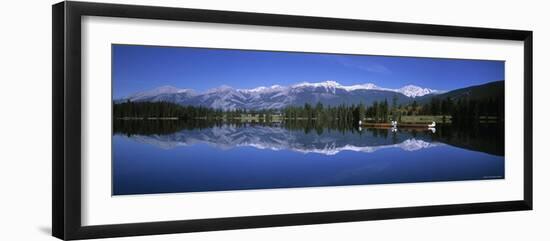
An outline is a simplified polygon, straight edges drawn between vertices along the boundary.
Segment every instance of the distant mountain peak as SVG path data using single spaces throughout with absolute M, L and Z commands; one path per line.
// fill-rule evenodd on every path
M 366 83 L 364 84 L 360 84 L 348 86 L 344 87 L 349 91 L 358 90 L 364 89 L 365 90 L 390 90 L 388 89 L 381 88 L 376 85 L 372 83 Z
M 296 88 L 303 87 L 312 87 L 316 88 L 323 87 L 328 91 L 333 92 L 337 89 L 340 89 L 348 91 L 363 90 L 378 90 L 395 92 L 403 94 L 408 97 L 412 97 L 413 98 L 435 93 L 439 92 L 439 91 L 427 88 L 423 88 L 418 86 L 412 85 L 407 85 L 402 87 L 398 89 L 384 88 L 378 86 L 372 83 L 368 83 L 352 85 L 348 86 L 342 85 L 336 81 L 328 80 L 329 81 L 319 82 L 315 83 L 305 82 L 291 86 Z
M 126 99 L 132 100 L 136 100 L 146 98 L 162 95 L 167 94 L 172 94 L 185 93 L 194 94 L 194 90 L 188 89 L 182 89 L 172 86 L 168 85 L 164 85 L 150 90 L 136 93 L 127 97 Z
M 355 85 L 347 86 L 343 85 L 336 81 L 330 80 L 326 80 L 328 81 L 312 83 L 308 82 L 303 82 L 299 84 L 298 84 L 291 86 L 295 88 L 304 87 L 313 87 L 317 88 L 319 87 L 323 87 L 328 90 L 343 89 L 341 90 L 351 91 L 363 89 L 366 90 L 373 90 L 371 89 L 380 90 L 390 90 L 388 89 L 381 88 L 372 83 L 359 84 Z
M 311 83 L 309 82 L 304 82 L 293 85 L 291 87 L 295 88 L 306 87 L 319 87 L 334 88 L 342 87 L 341 86 L 338 82 L 330 80 L 327 80 L 327 81 Z
M 422 96 L 430 94 L 438 93 L 439 91 L 433 89 L 425 88 L 420 87 L 415 85 L 406 85 L 398 89 L 395 90 L 409 97 L 411 97 L 413 98 Z
M 221 86 L 214 88 L 209 89 L 205 92 L 207 93 L 222 92 L 223 92 L 235 90 L 234 88 L 228 85 L 221 85 Z
M 296 89 L 297 87 L 298 89 L 305 88 L 324 88 L 325 91 L 335 93 L 336 89 L 346 89 L 336 81 L 328 80 L 327 81 L 314 83 L 307 82 L 303 82 L 298 84 L 292 85 L 291 87 Z
M 273 85 L 269 87 L 262 86 L 250 89 L 238 89 L 238 91 L 246 92 L 251 93 L 266 93 L 280 90 L 285 89 L 285 87 L 280 85 Z
M 320 82 L 304 82 L 292 85 L 284 86 L 278 85 L 266 86 L 244 89 L 237 89 L 230 86 L 224 85 L 198 93 L 190 89 L 181 89 L 171 86 L 163 86 L 147 91 L 137 93 L 121 100 L 140 101 L 166 101 L 183 105 L 206 106 L 213 108 L 218 108 L 226 110 L 231 109 L 280 109 L 290 105 L 302 105 L 306 103 L 315 103 L 320 102 L 326 105 L 354 104 L 361 103 L 367 104 L 386 99 L 391 99 L 397 95 L 401 104 L 411 99 L 431 94 L 440 94 L 441 92 L 432 89 L 411 85 L 407 85 L 397 89 L 385 88 L 369 82 L 351 85 L 345 85 L 333 80 L 328 80 Z

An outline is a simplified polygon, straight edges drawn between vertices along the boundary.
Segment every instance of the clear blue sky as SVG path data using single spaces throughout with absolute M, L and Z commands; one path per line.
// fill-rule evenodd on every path
M 333 80 L 345 85 L 373 83 L 381 87 L 396 88 L 409 84 L 440 90 L 450 90 L 504 79 L 504 61 L 470 60 L 400 57 L 305 53 L 233 50 L 196 48 L 114 45 L 112 49 L 113 59 L 113 98 L 120 98 L 138 92 L 166 85 L 182 88 L 194 89 L 200 92 L 223 85 L 239 88 L 252 88 L 260 86 L 283 85 L 285 86 L 302 82 L 317 82 Z

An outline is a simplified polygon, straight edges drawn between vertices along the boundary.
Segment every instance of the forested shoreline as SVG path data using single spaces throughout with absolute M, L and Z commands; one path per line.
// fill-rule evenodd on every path
M 443 116 L 443 120 L 451 121 L 455 123 L 466 123 L 475 122 L 483 118 L 502 123 L 504 119 L 504 101 L 490 98 L 484 99 L 471 99 L 463 98 L 456 100 L 449 98 L 444 99 L 432 98 L 428 103 L 420 104 L 415 101 L 408 104 L 398 104 L 396 96 L 392 100 L 376 101 L 371 105 L 367 106 L 361 103 L 349 105 L 326 106 L 319 102 L 314 105 L 307 103 L 302 106 L 288 106 L 282 109 L 271 109 L 253 110 L 241 109 L 225 110 L 199 106 L 184 106 L 168 102 L 133 102 L 113 103 L 113 116 L 117 119 L 164 118 L 175 118 L 181 120 L 194 120 L 198 119 L 211 120 L 252 120 L 269 122 L 274 121 L 310 120 L 326 122 L 356 123 L 360 120 L 364 122 L 385 123 L 395 120 L 400 122 L 408 118 L 402 117 L 427 116 Z

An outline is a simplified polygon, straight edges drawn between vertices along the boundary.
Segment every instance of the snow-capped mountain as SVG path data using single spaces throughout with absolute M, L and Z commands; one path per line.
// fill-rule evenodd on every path
M 401 93 L 409 97 L 416 98 L 414 97 L 419 97 L 430 94 L 439 93 L 442 91 L 433 90 L 433 89 L 419 87 L 414 85 L 407 85 L 395 90 L 396 91 Z
M 285 87 L 278 85 L 274 85 L 270 87 L 266 87 L 262 86 L 251 89 L 238 89 L 238 91 L 240 91 L 250 93 L 268 93 L 273 92 L 280 91 L 285 89 Z
M 323 88 L 328 92 L 332 92 L 334 93 L 336 89 L 342 89 L 347 91 L 364 90 L 378 90 L 394 92 L 400 93 L 408 97 L 413 97 L 411 98 L 419 97 L 430 94 L 438 93 L 442 91 L 432 89 L 419 87 L 414 85 L 407 85 L 397 89 L 385 88 L 380 87 L 372 83 L 361 84 L 355 85 L 346 86 L 342 85 L 335 81 L 324 81 L 326 82 L 312 83 L 305 82 L 292 86 L 296 88 L 302 87 L 306 87 Z
M 338 82 L 329 80 L 329 81 L 314 83 L 305 82 L 291 86 L 294 88 L 322 88 L 326 90 L 328 92 L 332 92 L 334 93 L 337 89 L 349 91 L 362 90 L 382 90 L 393 91 L 395 90 L 384 88 L 379 87 L 372 83 L 360 84 L 356 85 L 346 86 L 339 84 Z
M 154 100 L 161 101 L 163 96 L 168 95 L 184 95 L 191 96 L 195 95 L 195 94 L 194 90 L 188 89 L 181 89 L 171 86 L 162 86 L 151 90 L 136 93 L 127 97 L 126 99 L 132 101 Z
M 262 86 L 250 89 L 237 89 L 227 86 L 222 86 L 208 90 L 202 93 L 198 93 L 190 89 L 180 89 L 169 86 L 164 86 L 148 91 L 137 93 L 118 101 L 166 101 L 183 105 L 202 106 L 227 110 L 240 108 L 243 109 L 279 109 L 291 105 L 302 105 L 306 103 L 314 104 L 321 101 L 324 105 L 355 104 L 370 104 L 375 101 L 391 101 L 393 97 L 397 97 L 399 103 L 406 103 L 415 98 L 431 94 L 440 93 L 436 90 L 410 85 L 397 89 L 383 88 L 371 83 L 352 85 L 346 86 L 334 81 L 326 81 L 324 82 L 313 83 L 305 82 L 288 86 L 275 85 L 268 87 Z

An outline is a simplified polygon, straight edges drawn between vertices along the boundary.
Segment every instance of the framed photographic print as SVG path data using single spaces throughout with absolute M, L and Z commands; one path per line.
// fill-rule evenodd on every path
M 524 210 L 532 210 L 532 31 L 527 31 L 222 11 L 65 1 L 53 6 L 53 235 L 62 239 L 79 239 L 374 220 Z

